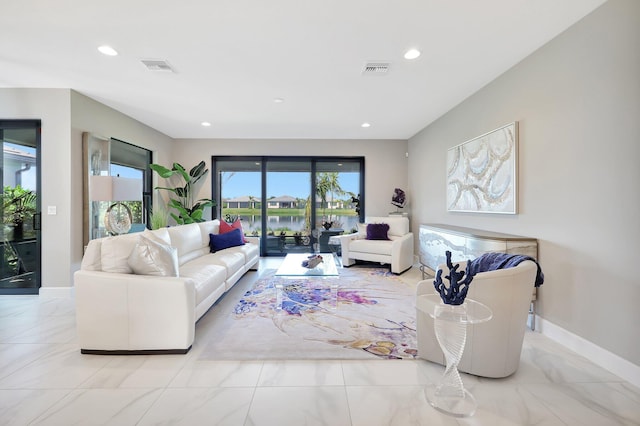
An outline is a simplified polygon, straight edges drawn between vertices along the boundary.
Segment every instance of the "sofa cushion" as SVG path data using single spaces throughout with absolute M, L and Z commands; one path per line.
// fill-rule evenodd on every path
M 152 235 L 158 240 L 168 245 L 172 245 L 171 242 L 170 234 L 169 233 L 168 228 L 160 228 L 155 230 L 151 230 L 145 229 L 145 231 L 143 231 L 144 235 Z
M 178 277 L 178 258 L 176 249 L 165 243 L 150 232 L 139 235 L 137 243 L 133 249 L 128 259 L 128 263 L 135 274 L 142 275 L 165 276 Z
M 102 271 L 101 256 L 101 249 L 102 239 L 95 239 L 89 241 L 82 259 L 81 266 L 81 270 L 96 271 Z
M 385 223 L 372 223 L 367 225 L 367 233 L 366 240 L 387 240 L 389 239 L 387 234 L 389 230 L 389 225 Z
M 210 234 L 210 251 L 214 253 L 227 248 L 244 245 L 245 244 L 243 240 L 242 231 L 239 229 L 234 229 L 228 232 L 220 234 Z
M 224 289 L 227 275 L 225 266 L 214 264 L 210 262 L 209 255 L 205 255 L 184 264 L 180 266 L 179 273 L 182 278 L 190 278 L 194 281 L 194 285 L 196 296 L 196 306 L 204 300 L 221 287 Z
M 373 254 L 386 255 L 390 256 L 392 251 L 392 240 L 374 240 L 359 239 L 351 241 L 349 248 L 349 252 L 356 252 Z
M 259 257 L 259 245 L 252 243 L 247 243 L 241 246 L 232 247 L 226 250 L 233 252 L 243 253 L 246 265 Z
M 138 239 L 138 234 L 128 234 L 124 235 L 102 238 L 101 251 L 101 263 L 103 272 L 118 273 L 125 273 L 129 274 L 133 272 L 131 268 L 128 264 L 128 258 L 136 244 Z
M 226 268 L 226 277 L 227 279 L 243 269 L 245 264 L 245 255 L 241 252 L 234 249 L 224 250 L 203 256 L 209 263 L 222 266 Z
M 207 248 L 206 253 L 210 253 L 209 249 L 210 239 L 209 234 L 219 234 L 219 228 L 220 220 L 214 218 L 214 220 L 202 222 L 198 223 L 201 233 L 201 246 Z
M 242 226 L 240 219 L 236 219 L 232 224 L 230 224 L 225 221 L 220 221 L 219 228 L 219 234 L 224 234 L 229 232 L 235 229 L 239 229 L 241 231 L 243 242 L 247 242 L 246 238 L 244 238 L 244 234 Z
M 203 243 L 200 228 L 197 223 L 194 223 L 167 228 L 171 239 L 171 245 L 177 249 L 178 251 L 179 264 L 181 265 L 202 255 L 202 248 L 208 248 Z

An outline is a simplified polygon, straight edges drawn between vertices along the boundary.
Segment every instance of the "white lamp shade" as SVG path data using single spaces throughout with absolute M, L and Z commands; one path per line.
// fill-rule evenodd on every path
M 90 176 L 90 199 L 93 201 L 142 201 L 142 181 L 139 179 L 108 176 Z
M 142 201 L 142 180 L 132 178 L 112 177 L 113 181 L 113 201 Z
M 113 188 L 111 176 L 94 176 L 90 176 L 89 196 L 91 201 L 112 201 L 113 192 Z

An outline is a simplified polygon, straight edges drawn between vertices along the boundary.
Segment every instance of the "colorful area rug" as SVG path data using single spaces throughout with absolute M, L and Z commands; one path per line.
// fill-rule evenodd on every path
M 382 268 L 353 267 L 346 269 L 340 269 L 340 277 L 314 278 L 299 277 L 293 278 L 273 276 L 274 271 L 266 271 L 233 307 L 228 302 L 226 309 L 222 306 L 213 307 L 218 313 L 208 326 L 205 338 L 207 343 L 200 358 L 242 360 L 259 359 L 414 359 L 417 352 L 415 317 L 415 282 L 410 283 Z

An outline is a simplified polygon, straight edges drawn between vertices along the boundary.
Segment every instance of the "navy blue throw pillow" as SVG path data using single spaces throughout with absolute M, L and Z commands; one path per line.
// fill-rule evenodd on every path
M 210 252 L 213 253 L 231 247 L 244 245 L 243 237 L 241 229 L 234 229 L 234 230 L 227 232 L 223 234 L 210 234 Z
M 389 225 L 385 223 L 381 223 L 377 224 L 367 224 L 367 233 L 366 240 L 389 240 L 388 235 Z

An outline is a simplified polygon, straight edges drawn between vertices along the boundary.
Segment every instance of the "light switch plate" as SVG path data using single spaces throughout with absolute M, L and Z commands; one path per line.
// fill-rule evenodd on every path
M 57 213 L 57 206 L 48 206 L 47 209 L 47 214 L 50 215 L 56 215 Z

